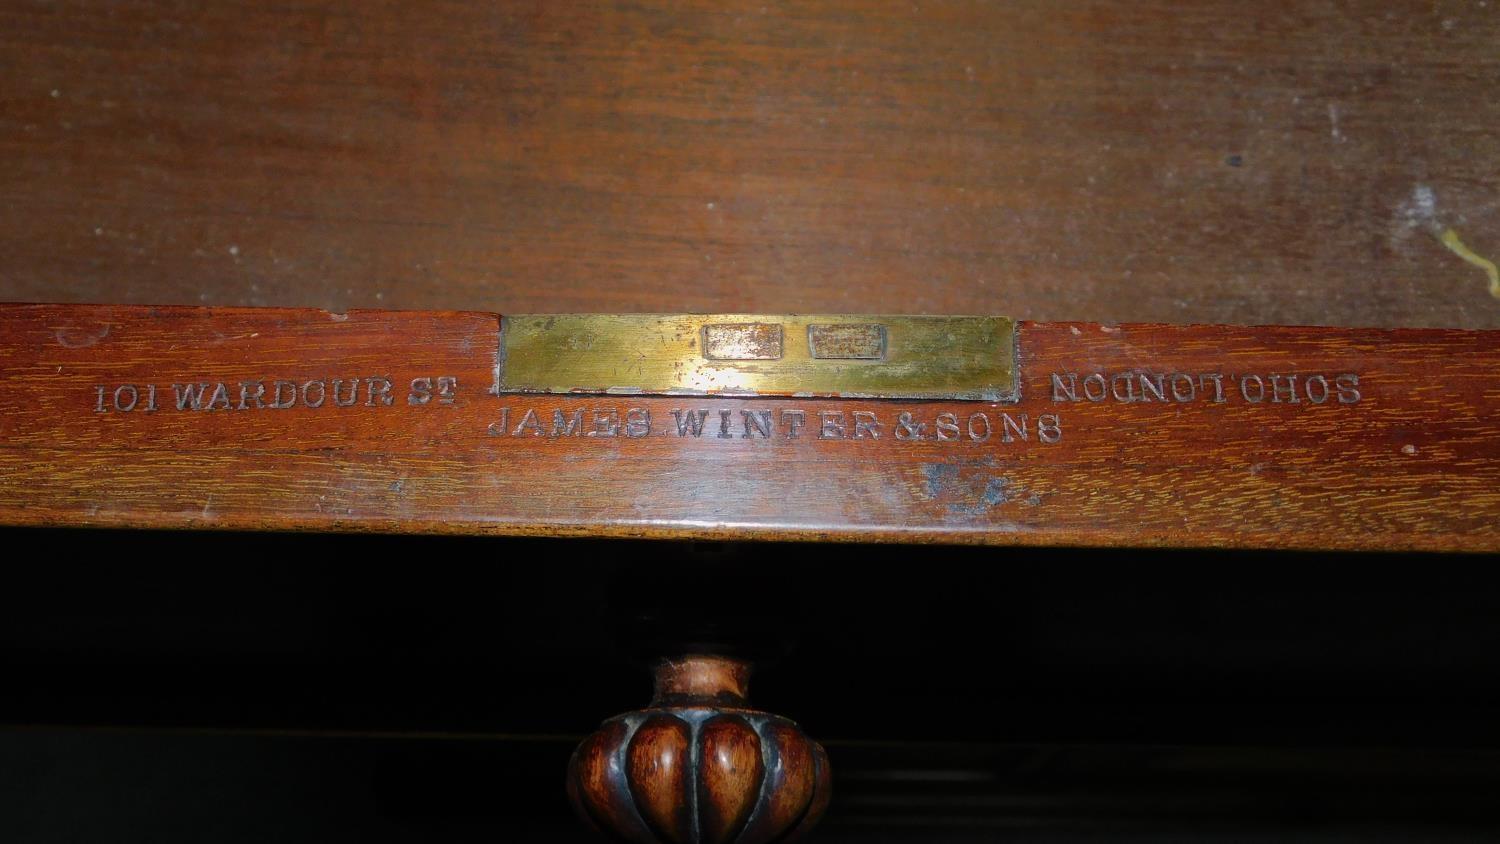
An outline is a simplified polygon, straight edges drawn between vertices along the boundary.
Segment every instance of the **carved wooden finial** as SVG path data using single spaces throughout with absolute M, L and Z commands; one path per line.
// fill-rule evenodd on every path
M 745 661 L 716 656 L 693 655 L 660 663 L 656 669 L 656 692 L 650 707 L 611 718 L 577 748 L 568 769 L 568 792 L 580 817 L 599 830 L 635 844 L 763 844 L 795 840 L 814 826 L 828 804 L 830 770 L 825 751 L 790 720 L 749 708 L 746 698 L 751 666 Z

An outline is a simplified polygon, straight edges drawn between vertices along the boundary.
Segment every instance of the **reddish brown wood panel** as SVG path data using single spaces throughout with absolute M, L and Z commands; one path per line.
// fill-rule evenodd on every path
M 1500 301 L 1488 293 L 1485 273 L 1439 241 L 1450 227 L 1477 256 L 1500 257 L 1499 2 L 1169 0 L 833 2 L 407 2 L 403 0 L 222 0 L 212 3 L 7 0 L 0 16 L 0 300 L 485 310 L 499 312 L 769 312 L 1006 313 L 1024 319 L 1500 328 Z
M 0 517 L 5 523 L 893 540 L 1042 544 L 1469 549 L 1500 549 L 1500 336 L 1492 332 L 1022 323 L 1020 331 L 1021 400 L 1014 404 L 789 399 L 491 395 L 499 318 L 484 314 L 63 306 L 0 307 Z M 769 413 L 771 436 L 746 423 L 745 414 Z

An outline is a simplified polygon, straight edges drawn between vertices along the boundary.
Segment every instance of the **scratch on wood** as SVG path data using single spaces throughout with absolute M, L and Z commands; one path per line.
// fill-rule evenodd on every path
M 61 328 L 56 331 L 55 336 L 58 343 L 67 348 L 85 348 L 93 346 L 109 336 L 111 328 L 109 324 L 105 324 L 100 332 L 91 334 L 83 330 L 72 328 Z
M 1470 264 L 1479 268 L 1485 272 L 1489 281 L 1489 291 L 1492 296 L 1500 299 L 1500 270 L 1495 263 L 1474 252 L 1463 242 L 1457 232 L 1451 227 L 1442 232 L 1439 239 L 1448 249 Z
M 1436 192 L 1428 185 L 1418 184 L 1408 199 L 1400 204 L 1401 231 L 1408 232 L 1419 229 L 1425 230 L 1452 252 L 1468 263 L 1484 271 L 1489 281 L 1489 290 L 1492 296 L 1500 299 L 1500 270 L 1495 263 L 1473 251 L 1462 240 L 1456 229 L 1447 223 L 1438 212 Z

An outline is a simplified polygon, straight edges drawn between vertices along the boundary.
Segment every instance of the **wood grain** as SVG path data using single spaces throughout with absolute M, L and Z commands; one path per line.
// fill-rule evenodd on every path
M 819 3 L 709 2 L 490 3 L 298 0 L 273 4 L 6 0 L 0 13 L 0 300 L 562 312 L 776 312 L 1006 313 L 1023 319 L 1500 328 L 1500 301 L 1488 294 L 1484 274 L 1438 240 L 1451 227 L 1478 256 L 1500 256 L 1500 99 L 1491 95 L 1500 67 L 1500 5 L 1443 0 L 1427 4 L 1130 0 L 884 3 L 866 0 Z
M 1500 547 L 1500 336 L 1493 332 L 1022 323 L 1018 331 L 1022 396 L 1016 404 L 857 400 L 491 395 L 499 319 L 490 314 L 74 306 L 0 306 L 0 520 L 6 523 L 478 533 L 1245 547 L 1493 550 Z M 202 406 L 220 381 L 229 387 L 215 409 L 177 409 L 182 385 L 203 384 Z M 456 378 L 451 405 L 412 387 L 412 379 Z M 743 412 L 771 412 L 775 434 L 764 438 L 742 425 Z M 350 407 L 348 388 L 336 386 L 313 408 L 308 381 L 361 383 Z M 300 386 L 302 404 L 274 409 L 276 381 Z M 1060 391 L 1052 375 L 1077 377 L 1076 402 Z M 1137 401 L 1089 400 L 1091 386 Z M 702 435 L 678 432 L 701 409 Z M 553 434 L 578 411 L 585 413 L 574 433 Z M 143 411 L 148 385 L 157 385 L 157 412 Z

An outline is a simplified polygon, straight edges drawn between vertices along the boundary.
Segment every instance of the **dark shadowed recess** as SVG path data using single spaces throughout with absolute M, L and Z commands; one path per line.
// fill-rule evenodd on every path
M 827 745 L 835 768 L 835 801 L 815 842 L 1189 840 L 1482 840 L 1497 829 L 1500 770 L 1500 587 L 1492 558 L 1463 557 L 786 545 L 706 545 L 598 541 L 102 531 L 9 530 L 0 617 L 0 821 L 6 841 L 297 842 L 589 841 L 569 817 L 560 782 L 571 746 L 604 717 L 644 704 L 651 690 L 641 663 L 654 653 L 713 646 L 761 657 L 751 696 L 758 706 L 792 717 Z

